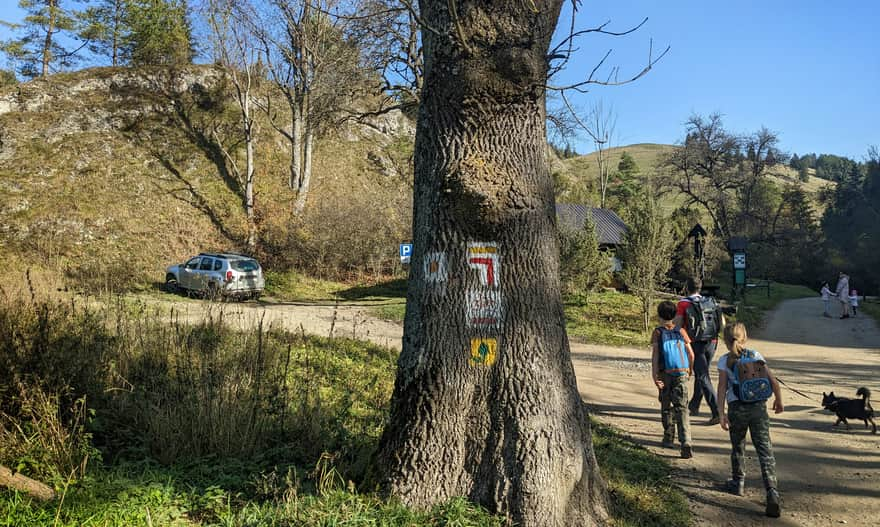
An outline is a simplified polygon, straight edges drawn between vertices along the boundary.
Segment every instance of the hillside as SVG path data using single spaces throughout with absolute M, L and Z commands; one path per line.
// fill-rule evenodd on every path
M 23 272 L 24 268 L 55 278 L 53 285 L 67 285 L 58 277 L 81 279 L 97 287 L 119 287 L 161 280 L 164 267 L 200 250 L 241 250 L 246 230 L 242 201 L 229 177 L 223 179 L 223 161 L 213 143 L 215 131 L 226 145 L 235 145 L 235 119 L 220 71 L 210 66 L 194 66 L 182 70 L 99 68 L 32 81 L 0 91 L 0 261 L 6 271 Z M 302 219 L 290 213 L 294 195 L 287 187 L 289 146 L 265 121 L 259 124 L 257 151 L 256 209 L 261 238 L 260 257 L 281 264 L 308 264 L 333 272 L 362 272 L 393 263 L 394 250 L 383 247 L 407 236 L 411 200 L 407 177 L 394 168 L 411 150 L 413 127 L 401 114 L 385 116 L 372 127 L 342 123 L 316 142 L 310 202 Z M 332 247 L 346 246 L 350 257 L 343 262 L 327 256 Z
M 657 172 L 663 158 L 667 156 L 677 148 L 675 145 L 646 143 L 641 143 L 607 149 L 611 168 L 615 170 L 624 151 L 628 153 L 633 157 L 642 174 L 652 174 Z M 570 184 L 596 181 L 598 174 L 596 152 L 555 162 L 553 169 Z M 808 182 L 801 183 L 798 178 L 797 171 L 786 166 L 779 165 L 772 168 L 771 179 L 781 185 L 793 183 L 802 184 L 807 191 L 815 195 L 825 187 L 834 184 L 811 175 Z M 677 203 L 673 201 L 664 202 L 667 208 L 673 208 Z

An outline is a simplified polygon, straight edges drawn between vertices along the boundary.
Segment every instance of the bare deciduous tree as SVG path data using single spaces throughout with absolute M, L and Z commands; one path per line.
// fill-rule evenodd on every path
M 611 175 L 611 170 L 608 150 L 612 147 L 612 143 L 615 133 L 617 117 L 612 108 L 606 108 L 601 100 L 592 104 L 584 127 L 592 140 L 596 149 L 596 158 L 601 208 L 605 207 Z
M 333 7 L 332 2 L 305 0 L 269 0 L 247 4 L 253 31 L 261 43 L 263 61 L 269 76 L 287 104 L 282 113 L 274 106 L 272 94 L 266 94 L 260 103 L 273 126 L 290 144 L 289 186 L 296 195 L 293 208 L 295 214 L 300 215 L 304 209 L 310 190 L 312 172 L 312 158 L 315 139 L 326 127 L 336 122 L 339 111 L 359 93 L 359 62 L 358 49 L 345 39 L 344 19 L 329 15 Z
M 661 163 L 669 172 L 664 179 L 665 183 L 687 198 L 687 205 L 697 205 L 711 218 L 714 228 L 723 240 L 735 235 L 748 235 L 755 241 L 773 238 L 775 230 L 773 211 L 777 209 L 780 192 L 767 180 L 778 158 L 785 158 L 778 150 L 778 136 L 764 127 L 752 135 L 738 135 L 725 130 L 720 114 L 713 114 L 707 117 L 692 115 L 685 124 L 687 133 L 684 142 Z
M 236 10 L 236 0 L 208 0 L 206 17 L 211 28 L 213 49 L 219 63 L 224 69 L 232 85 L 239 116 L 239 124 L 245 152 L 244 167 L 240 167 L 235 152 L 224 146 L 215 128 L 213 135 L 216 144 L 221 148 L 230 168 L 229 172 L 235 177 L 244 193 L 243 200 L 248 228 L 246 243 L 248 251 L 254 252 L 257 242 L 257 229 L 255 211 L 255 149 L 258 127 L 255 115 L 254 92 L 258 79 L 258 63 L 259 49 L 253 35 L 248 31 L 248 25 L 243 18 L 247 14 Z
M 365 114 L 370 115 L 396 109 L 410 110 L 417 106 L 424 81 L 424 65 L 419 27 L 419 17 L 416 6 L 406 0 L 362 0 L 356 7 L 357 16 L 353 18 L 352 30 L 362 47 L 368 66 L 379 73 L 383 81 L 379 91 L 383 96 L 378 107 Z

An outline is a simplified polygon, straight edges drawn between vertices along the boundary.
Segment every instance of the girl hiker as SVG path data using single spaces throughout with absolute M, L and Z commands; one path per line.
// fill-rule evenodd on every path
M 852 311 L 852 316 L 857 316 L 857 308 L 859 304 L 859 297 L 857 289 L 852 289 L 850 297 L 850 304 Z
M 827 281 L 822 283 L 822 287 L 820 292 L 824 307 L 824 311 L 823 316 L 831 319 L 830 306 L 830 296 L 837 296 L 835 293 L 831 292 Z
M 766 402 L 772 392 L 775 397 L 772 407 L 777 414 L 784 411 L 779 384 L 759 352 L 745 348 L 747 334 L 745 326 L 740 323 L 725 326 L 723 335 L 728 351 L 718 360 L 718 402 L 721 419 L 721 427 L 729 432 L 732 447 L 731 458 L 732 479 L 727 482 L 728 490 L 739 496 L 744 495 L 745 461 L 745 433 L 749 432 L 759 460 L 766 493 L 766 516 L 779 517 L 781 509 L 776 472 L 776 465 L 770 438 L 770 426 Z M 725 402 L 729 407 L 729 413 L 725 413 Z

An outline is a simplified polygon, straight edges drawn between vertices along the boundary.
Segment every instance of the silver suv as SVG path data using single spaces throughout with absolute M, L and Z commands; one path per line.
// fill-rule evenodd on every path
M 211 298 L 222 297 L 259 298 L 265 285 L 261 267 L 255 259 L 242 255 L 226 253 L 201 253 L 184 264 L 175 265 L 167 268 L 165 282 L 166 290 L 171 292 L 184 291 L 188 293 L 202 293 Z

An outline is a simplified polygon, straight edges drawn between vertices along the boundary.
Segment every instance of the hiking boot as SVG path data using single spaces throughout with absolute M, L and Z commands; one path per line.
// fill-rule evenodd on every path
M 744 480 L 740 479 L 731 479 L 726 482 L 726 490 L 731 493 L 738 496 L 744 496 Z
M 699 410 L 690 409 L 689 411 L 689 415 L 692 417 L 695 417 L 699 415 Z
M 712 426 L 720 424 L 720 417 L 718 416 L 714 416 L 707 422 L 707 426 Z
M 767 490 L 766 506 L 765 512 L 767 517 L 779 518 L 781 511 L 780 496 L 775 488 L 771 488 Z
M 662 447 L 665 448 L 674 448 L 675 444 L 673 439 L 664 437 L 662 441 Z
M 681 450 L 681 458 L 684 459 L 689 459 L 693 457 L 693 450 L 691 445 L 689 444 L 683 444 Z

